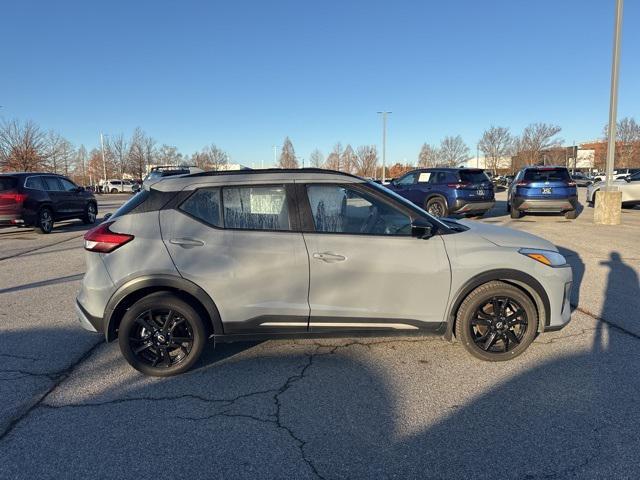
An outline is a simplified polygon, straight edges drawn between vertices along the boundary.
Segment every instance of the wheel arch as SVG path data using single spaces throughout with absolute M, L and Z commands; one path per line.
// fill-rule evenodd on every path
M 426 209 L 427 204 L 431 199 L 438 198 L 442 199 L 444 201 L 446 210 L 448 211 L 449 209 L 449 202 L 445 194 L 438 192 L 430 192 L 425 196 L 423 207 Z
M 454 295 L 449 307 L 447 317 L 447 327 L 445 333 L 445 338 L 452 340 L 455 329 L 455 323 L 457 314 L 460 306 L 468 294 L 480 286 L 491 281 L 501 281 L 513 285 L 521 290 L 530 297 L 534 304 L 538 313 L 538 331 L 543 332 L 546 326 L 550 324 L 551 311 L 549 298 L 543 286 L 532 276 L 522 271 L 509 269 L 497 269 L 484 272 L 473 277 L 463 284 Z
M 105 308 L 104 323 L 104 332 L 107 343 L 117 338 L 117 331 L 120 323 L 127 309 L 140 299 L 149 294 L 162 291 L 166 291 L 174 294 L 196 309 L 203 319 L 209 334 L 223 334 L 224 332 L 219 311 L 213 300 L 204 290 L 194 283 L 184 278 L 170 275 L 155 275 L 138 277 L 129 281 L 123 285 L 112 295 Z

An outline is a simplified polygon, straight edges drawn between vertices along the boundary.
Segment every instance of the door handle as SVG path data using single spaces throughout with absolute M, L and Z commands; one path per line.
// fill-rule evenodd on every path
M 325 252 L 319 253 L 317 252 L 312 255 L 314 259 L 322 260 L 323 261 L 329 263 L 337 262 L 346 260 L 346 257 L 342 255 L 335 254 L 330 252 Z
M 173 238 L 175 239 L 170 239 L 170 243 L 175 245 L 179 245 L 185 247 L 205 246 L 203 245 L 206 244 L 202 241 L 197 239 L 187 238 Z

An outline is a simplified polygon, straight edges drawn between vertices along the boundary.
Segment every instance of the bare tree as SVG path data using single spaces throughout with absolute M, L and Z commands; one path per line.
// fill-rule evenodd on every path
M 437 147 L 426 144 L 428 143 L 423 143 L 418 159 L 418 167 L 425 168 L 438 166 L 439 154 Z
M 376 175 L 376 168 L 378 159 L 376 145 L 364 145 L 357 148 L 357 155 L 355 159 L 355 166 L 354 170 L 356 174 L 363 177 L 374 178 Z
M 350 144 L 347 145 L 342 153 L 340 162 L 341 170 L 347 173 L 352 173 L 355 171 L 356 167 L 357 156 Z
M 555 136 L 561 131 L 561 126 L 543 123 L 535 123 L 527 126 L 520 137 L 515 143 L 518 149 L 517 154 L 525 165 L 535 165 L 541 161 L 544 165 L 547 161 L 543 151 L 560 146 L 563 141 Z
M 59 158 L 61 166 L 61 169 L 65 176 L 68 176 L 71 169 L 73 169 L 75 161 L 75 150 L 72 144 L 67 140 L 63 138 L 60 144 L 59 153 Z
M 441 165 L 454 167 L 466 161 L 469 157 L 469 149 L 460 135 L 454 136 L 447 136 L 441 141 L 438 158 Z
M 114 164 L 120 179 L 123 179 L 128 166 L 128 144 L 123 134 L 119 134 L 114 136 L 108 137 L 106 149 L 109 153 L 110 159 Z
M 616 128 L 616 147 L 615 164 L 619 167 L 632 167 L 634 155 L 640 150 L 640 125 L 631 117 L 626 117 L 617 122 Z M 604 126 L 604 136 L 606 142 L 608 139 L 608 125 Z
M 340 171 L 341 169 L 341 161 L 343 148 L 341 143 L 337 142 L 334 146 L 333 150 L 328 156 L 325 164 L 325 168 Z
M 142 179 L 145 173 L 147 161 L 146 156 L 145 147 L 146 135 L 139 126 L 133 132 L 130 142 L 128 154 L 128 162 L 131 170 L 137 179 Z
M 485 168 L 492 170 L 494 174 L 499 166 L 500 160 L 511 152 L 513 140 L 508 128 L 492 126 L 484 132 L 478 144 L 479 148 L 485 156 Z
M 46 135 L 46 146 L 47 168 L 54 173 L 58 173 L 60 168 L 63 145 L 62 146 L 64 140 L 60 134 L 52 130 L 49 130 Z
M 310 156 L 310 166 L 316 168 L 322 168 L 322 167 L 324 163 L 324 158 L 322 154 L 318 148 L 314 149 Z
M 203 148 L 202 152 L 198 152 L 192 156 L 192 160 L 195 165 L 205 170 L 219 170 L 225 167 L 228 163 L 228 155 L 225 151 L 213 144 Z
M 144 151 L 147 171 L 153 163 L 154 164 L 156 152 L 155 146 L 156 142 L 152 137 L 148 136 L 144 140 Z
M 0 170 L 31 171 L 38 171 L 44 169 L 47 157 L 46 142 L 46 135 L 34 122 L 30 121 L 22 123 L 18 120 L 13 120 L 9 121 L 3 121 L 0 125 Z
M 164 144 L 158 149 L 156 155 L 156 159 L 160 165 L 179 165 L 183 160 L 183 155 L 178 151 L 177 147 Z
M 292 143 L 288 136 L 286 137 L 283 143 L 278 165 L 279 168 L 299 168 L 298 162 L 296 157 L 294 148 Z
M 88 169 L 87 161 L 88 161 L 86 148 L 81 144 L 76 153 L 76 162 L 75 160 L 76 168 L 76 178 L 80 178 L 79 183 L 84 186 L 88 185 L 87 178 L 87 167 Z

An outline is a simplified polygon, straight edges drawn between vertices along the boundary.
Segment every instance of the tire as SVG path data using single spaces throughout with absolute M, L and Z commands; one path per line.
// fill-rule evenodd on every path
M 510 214 L 510 218 L 514 219 L 518 219 L 521 218 L 522 214 L 519 210 L 512 208 L 509 209 Z
M 456 337 L 470 354 L 484 361 L 505 361 L 516 357 L 525 351 L 536 337 L 538 326 L 538 313 L 532 301 L 527 294 L 515 286 L 499 281 L 492 281 L 480 286 L 467 295 L 457 312 L 455 329 Z M 501 315 L 497 316 L 492 315 L 496 304 Z M 514 316 L 513 320 L 509 323 L 509 316 Z M 493 303 L 493 299 L 497 299 L 497 304 Z
M 577 217 L 577 209 L 572 210 L 568 211 L 565 214 L 565 218 L 568 219 L 576 219 Z
M 86 224 L 94 224 L 96 220 L 97 216 L 97 207 L 95 203 L 91 202 L 89 202 L 86 207 L 85 209 L 85 213 L 82 219 L 83 223 Z
M 115 194 L 113 193 L 118 193 L 118 189 L 114 188 L 113 187 L 110 191 L 110 193 Z
M 39 211 L 35 226 L 38 233 L 45 234 L 49 234 L 53 229 L 54 219 L 52 210 L 48 207 L 42 207 Z
M 448 208 L 447 207 L 446 202 L 443 198 L 439 197 L 432 197 L 426 202 L 425 206 L 425 210 L 429 213 L 435 217 L 443 217 L 447 216 L 448 212 Z
M 167 292 L 157 292 L 144 297 L 136 302 L 125 314 L 120 324 L 118 338 L 120 349 L 124 357 L 131 366 L 145 375 L 166 377 L 182 373 L 190 369 L 198 360 L 206 344 L 207 336 L 203 320 L 193 308 L 175 295 Z M 179 337 L 185 341 L 179 342 L 173 340 Z

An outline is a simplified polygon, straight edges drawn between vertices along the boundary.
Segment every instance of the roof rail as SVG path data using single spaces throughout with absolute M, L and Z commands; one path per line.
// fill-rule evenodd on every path
M 225 171 L 206 171 L 182 176 L 181 178 L 190 177 L 222 176 L 231 175 L 251 175 L 255 174 L 284 173 L 325 173 L 341 175 L 359 179 L 363 180 L 363 178 L 353 174 L 330 169 L 314 168 L 295 168 L 291 169 L 271 168 L 267 168 L 265 169 L 231 170 Z

